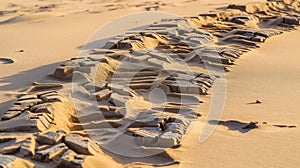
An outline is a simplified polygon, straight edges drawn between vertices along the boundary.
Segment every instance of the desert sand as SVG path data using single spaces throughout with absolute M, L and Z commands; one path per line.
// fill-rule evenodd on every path
M 124 0 L 114 2 L 101 0 L 71 1 L 15 1 L 5 0 L 0 2 L 0 38 L 5 39 L 0 42 L 1 79 L 0 88 L 1 111 L 0 132 L 0 165 L 11 167 L 64 167 L 150 167 L 154 166 L 179 167 L 299 167 L 299 142 L 300 133 L 298 125 L 300 119 L 299 108 L 299 70 L 298 44 L 300 33 L 297 29 L 299 22 L 299 2 L 290 0 L 267 2 L 262 0 L 258 1 L 146 1 L 133 2 Z M 101 35 L 101 31 L 110 36 L 118 36 L 114 40 L 98 41 L 105 36 L 95 36 L 95 32 Z M 135 18 L 136 22 L 122 21 L 130 14 Z M 119 22 L 119 26 L 108 27 Z M 160 17 L 170 19 L 160 21 Z M 220 100 L 216 104 L 212 104 L 214 100 Z M 138 26 L 138 30 L 129 30 Z

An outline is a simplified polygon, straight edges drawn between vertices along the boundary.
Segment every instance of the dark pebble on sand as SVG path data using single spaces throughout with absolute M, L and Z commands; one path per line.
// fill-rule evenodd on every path
M 14 60 L 7 58 L 0 58 L 0 62 L 2 62 L 4 64 L 10 64 L 14 63 Z

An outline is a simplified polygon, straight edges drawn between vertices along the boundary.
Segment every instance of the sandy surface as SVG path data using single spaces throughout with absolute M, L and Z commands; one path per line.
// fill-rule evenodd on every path
M 1 11 L 12 11 L 0 18 L 3 23 L 0 26 L 0 37 L 6 40 L 0 41 L 0 57 L 9 58 L 15 60 L 15 64 L 0 65 L 1 69 L 0 98 L 5 102 L 11 99 L 9 95 L 4 91 L 13 91 L 21 87 L 31 85 L 33 81 L 42 79 L 61 63 L 67 59 L 78 55 L 78 47 L 84 44 L 93 33 L 99 28 L 115 19 L 128 14 L 132 14 L 136 12 L 145 11 L 145 7 L 152 6 L 153 2 L 143 3 L 145 2 L 134 3 L 124 0 L 119 4 L 126 4 L 132 7 L 119 7 L 119 9 L 109 10 L 107 6 L 119 6 L 116 4 L 112 4 L 108 1 L 85 1 L 81 3 L 76 1 L 66 1 L 62 2 L 58 1 L 12 1 L 6 0 L 1 2 Z M 245 1 L 237 0 L 222 2 L 216 0 L 212 1 L 187 1 L 179 0 L 177 1 L 170 1 L 158 2 L 168 4 L 164 6 L 160 5 L 159 12 L 166 12 L 180 16 L 194 16 L 200 13 L 207 12 L 231 3 L 245 4 Z M 11 101 L 0 105 L 1 108 L 7 109 L 11 105 Z M 39 7 L 51 6 L 44 11 L 39 11 Z M 101 12 L 87 12 L 86 10 L 96 9 Z M 21 17 L 21 19 L 11 19 L 17 16 Z M 255 0 L 248 2 L 260 2 Z M 20 54 L 19 50 L 25 50 Z
M 229 121 L 231 120 L 243 122 L 252 121 L 265 121 L 269 123 L 298 125 L 300 117 L 298 113 L 299 105 L 298 101 L 300 97 L 298 89 L 299 85 L 299 68 L 297 49 L 297 41 L 300 36 L 300 32 L 292 32 L 281 36 L 275 37 L 269 41 L 260 48 L 249 53 L 237 61 L 238 66 L 234 67 L 232 72 L 228 73 L 226 77 L 227 83 L 227 93 L 225 107 L 221 121 Z M 234 127 L 219 126 L 209 139 L 203 143 L 199 143 L 199 138 L 203 123 L 197 122 L 184 141 L 181 150 L 173 153 L 184 162 L 179 166 L 186 167 L 193 167 L 197 165 L 200 167 L 239 167 L 243 164 L 243 167 L 299 167 L 299 152 L 300 147 L 299 142 L 300 132 L 298 128 L 294 129 L 286 129 L 271 127 L 266 127 L 259 130 L 253 130 L 246 133 L 242 133 L 235 129 L 229 130 Z M 262 104 L 248 104 L 258 100 L 262 101 Z
M 171 155 L 182 163 L 178 167 L 295 167 L 299 167 L 300 144 L 299 146 L 300 133 L 299 128 L 289 129 L 282 129 L 277 127 L 269 126 L 243 133 L 236 130 L 230 130 L 236 122 L 245 123 L 252 121 L 258 121 L 284 125 L 298 125 L 300 118 L 299 110 L 300 106 L 299 102 L 300 72 L 298 48 L 300 33 L 299 30 L 275 37 L 263 44 L 261 48 L 252 51 L 244 55 L 237 61 L 235 66 L 231 68 L 232 72 L 226 74 L 227 86 L 227 93 L 224 112 L 221 120 L 229 127 L 220 125 L 207 141 L 199 144 L 199 137 L 205 117 L 199 121 L 194 123 L 192 128 L 183 141 L 181 148 L 170 151 Z M 65 60 L 77 55 L 78 49 L 88 38 L 94 32 L 101 26 L 121 16 L 140 11 L 145 11 L 145 7 L 155 5 L 155 2 L 142 2 L 135 3 L 128 1 L 119 1 L 113 5 L 110 1 L 95 1 L 89 0 L 84 2 L 67 0 L 63 2 L 57 1 L 13 1 L 5 0 L 0 2 L 0 11 L 16 11 L 0 17 L 0 57 L 14 59 L 14 64 L 0 64 L 0 114 L 6 111 L 11 104 L 15 91 L 30 85 L 35 81 L 40 80 L 44 78 Z M 163 11 L 182 16 L 192 16 L 234 3 L 246 3 L 242 0 L 222 1 L 218 0 L 208 1 L 157 1 L 160 7 L 157 11 Z M 206 116 L 210 104 L 206 103 L 200 112 Z M 250 104 L 259 99 L 263 104 Z M 209 103 L 209 96 L 203 100 Z M 230 125 L 230 120 L 237 121 Z M 21 48 L 25 52 L 18 52 Z M 259 0 L 246 2 L 257 2 Z

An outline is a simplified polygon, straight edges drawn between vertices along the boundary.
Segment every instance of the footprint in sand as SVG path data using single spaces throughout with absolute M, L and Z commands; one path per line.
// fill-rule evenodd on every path
M 3 63 L 1 64 L 11 64 L 15 62 L 14 60 L 7 58 L 2 58 L 1 56 L 0 61 L 1 62 Z

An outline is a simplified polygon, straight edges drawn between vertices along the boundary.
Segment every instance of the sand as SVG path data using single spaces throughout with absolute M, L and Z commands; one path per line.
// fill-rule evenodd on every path
M 10 8 L 11 4 L 18 4 L 20 9 L 23 4 L 30 9 L 23 15 L 28 15 L 28 19 L 21 21 L 11 21 L 10 24 L 2 24 L 0 27 L 1 36 L 5 41 L 0 42 L 1 52 L 1 57 L 14 60 L 15 64 L 7 64 L 1 71 L 1 99 L 5 102 L 10 100 L 3 91 L 13 91 L 23 86 L 27 86 L 31 85 L 32 81 L 41 80 L 58 65 L 67 59 L 78 54 L 78 47 L 84 44 L 89 37 L 100 27 L 108 23 L 112 20 L 124 15 L 140 11 L 145 11 L 144 7 L 134 8 L 126 8 L 98 13 L 89 14 L 83 11 L 95 5 L 88 2 L 81 4 L 69 2 L 66 8 L 60 7 L 55 7 L 56 11 L 47 12 L 47 15 L 38 19 L 32 19 L 34 14 L 32 14 L 34 10 L 29 8 L 37 4 L 44 3 L 44 5 L 55 4 L 55 2 L 26 1 L 14 2 L 8 1 L 1 1 L 2 10 L 5 11 L 15 10 Z M 180 16 L 193 16 L 196 14 L 209 11 L 227 4 L 236 2 L 243 3 L 243 1 L 227 1 L 223 3 L 217 0 L 215 1 L 204 1 L 184 3 L 184 1 L 173 2 L 169 5 L 163 6 L 161 11 L 166 12 Z M 110 3 L 104 0 L 99 6 L 99 10 L 105 10 L 105 5 Z M 0 108 L 8 109 L 12 102 L 1 104 Z M 23 50 L 26 52 L 17 52 Z M 7 17 L 15 17 L 10 15 Z M 6 16 L 3 20 L 7 19 Z
M 230 120 L 242 122 L 249 121 L 266 121 L 269 123 L 274 123 L 286 125 L 291 124 L 297 124 L 299 120 L 297 99 L 299 101 L 299 94 L 296 89 L 299 84 L 299 80 L 297 77 L 299 66 L 296 65 L 298 58 L 296 41 L 300 36 L 299 32 L 292 32 L 281 36 L 275 37 L 269 41 L 260 48 L 246 54 L 242 58 L 237 61 L 238 66 L 234 67 L 232 72 L 228 73 L 226 77 L 227 81 L 227 93 L 225 107 L 221 121 L 230 121 Z M 274 127 L 264 127 L 259 131 L 253 130 L 246 133 L 242 133 L 237 130 L 230 130 L 225 126 L 218 126 L 216 130 L 208 140 L 203 143 L 199 143 L 199 136 L 203 124 L 200 122 L 194 125 L 192 130 L 183 141 L 182 150 L 174 152 L 175 156 L 184 161 L 181 165 L 183 167 L 192 167 L 196 166 L 203 167 L 239 167 L 242 165 L 246 167 L 297 167 L 299 163 L 298 159 L 299 155 L 298 151 L 300 147 L 298 143 L 300 133 L 298 129 L 292 129 L 288 130 Z M 262 104 L 248 105 L 258 99 L 262 101 Z M 289 59 L 280 59 L 279 57 L 284 58 L 289 57 Z M 285 66 L 285 69 L 280 69 Z
M 226 98 L 224 111 L 219 125 L 210 137 L 204 143 L 199 143 L 199 137 L 209 109 L 210 96 L 200 97 L 204 102 L 200 111 L 203 116 L 198 121 L 194 121 L 190 130 L 182 140 L 180 148 L 168 150 L 168 154 L 181 163 L 172 167 L 238 167 L 242 166 L 249 167 L 257 166 L 262 167 L 298 167 L 299 150 L 300 146 L 298 145 L 299 135 L 298 123 L 299 121 L 298 106 L 299 94 L 299 58 L 297 52 L 297 43 L 300 36 L 298 29 L 279 36 L 273 37 L 259 48 L 245 54 L 230 67 L 230 72 L 226 74 Z M 81 2 L 64 1 L 65 3 L 58 2 L 39 1 L 35 2 L 29 1 L 15 1 L 9 6 L 10 1 L 0 1 L 1 11 L 18 10 L 1 17 L 0 35 L 4 40 L 0 44 L 0 57 L 5 59 L 0 60 L 6 63 L 1 65 L 0 107 L 2 115 L 14 102 L 17 91 L 27 86 L 31 86 L 32 82 L 44 79 L 51 80 L 47 75 L 53 72 L 55 68 L 77 54 L 80 47 L 97 28 L 119 17 L 130 13 L 147 10 L 156 5 L 152 2 L 143 2 L 135 3 L 127 1 L 120 1 L 120 5 L 106 1 L 95 3 L 91 1 Z M 195 16 L 200 13 L 204 13 L 217 8 L 226 6 L 231 3 L 245 4 L 244 1 L 179 1 L 158 1 L 158 11 L 170 12 L 180 16 Z M 119 163 L 125 164 L 138 161 L 154 163 L 159 163 L 163 162 L 159 156 L 157 160 L 141 159 L 127 159 L 109 154 L 108 161 L 112 158 Z M 258 122 L 259 129 L 244 131 L 239 128 L 251 121 Z M 257 99 L 262 104 L 254 104 Z M 291 126 L 294 128 L 280 128 L 285 126 Z M 20 9 L 19 4 L 26 6 Z M 39 3 L 38 7 L 34 6 Z M 36 15 L 35 11 L 39 11 Z

